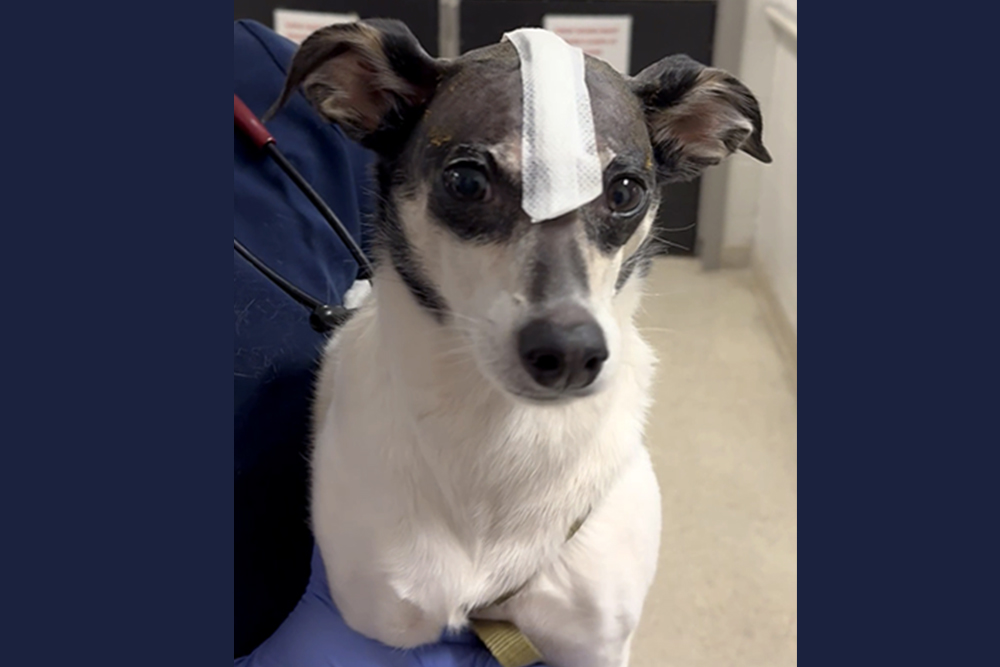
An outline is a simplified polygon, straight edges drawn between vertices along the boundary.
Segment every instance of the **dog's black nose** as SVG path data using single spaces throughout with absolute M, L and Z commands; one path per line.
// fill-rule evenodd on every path
M 541 386 L 559 391 L 579 390 L 592 384 L 596 379 L 609 355 L 603 333 L 599 325 L 587 314 L 565 321 L 550 319 L 540 319 L 532 321 L 521 330 L 518 337 L 518 347 L 522 364 L 534 380 Z

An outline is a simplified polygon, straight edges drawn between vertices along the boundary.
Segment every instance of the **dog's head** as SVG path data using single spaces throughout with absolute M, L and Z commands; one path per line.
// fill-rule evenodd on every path
M 319 112 L 380 156 L 379 264 L 381 272 L 394 271 L 430 318 L 465 335 L 480 372 L 507 392 L 534 401 L 565 399 L 597 391 L 616 373 L 623 328 L 631 318 L 635 300 L 621 298 L 636 280 L 647 254 L 652 224 L 659 204 L 658 183 L 690 179 L 740 149 L 766 163 L 759 106 L 750 91 L 732 76 L 679 55 L 667 58 L 628 79 L 598 59 L 585 58 L 585 81 L 591 104 L 597 152 L 603 171 L 603 194 L 557 219 L 534 224 L 522 208 L 522 79 L 518 52 L 508 40 L 449 61 L 429 57 L 403 23 L 375 20 L 323 29 L 306 40 L 296 54 L 278 107 L 299 87 Z

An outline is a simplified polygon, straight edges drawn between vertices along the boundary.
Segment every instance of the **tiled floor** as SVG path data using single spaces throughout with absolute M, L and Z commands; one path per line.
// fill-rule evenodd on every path
M 795 393 L 751 287 L 750 274 L 740 271 L 704 273 L 693 260 L 669 258 L 658 261 L 648 282 L 641 325 L 660 356 L 655 406 L 646 436 L 663 493 L 664 527 L 658 578 L 650 595 L 634 647 L 631 667 L 790 667 L 797 663 L 797 413 Z

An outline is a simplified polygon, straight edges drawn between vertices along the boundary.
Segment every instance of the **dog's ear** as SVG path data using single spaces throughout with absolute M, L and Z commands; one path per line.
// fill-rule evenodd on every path
M 373 19 L 361 22 L 334 25 L 315 32 L 303 42 L 294 57 L 280 98 L 265 115 L 266 119 L 274 116 L 300 86 L 306 98 L 321 115 L 340 126 L 348 136 L 375 150 L 391 145 L 400 132 L 412 126 L 415 111 L 427 103 L 433 94 L 440 76 L 440 64 L 428 55 L 405 24 L 394 20 Z
M 668 181 L 690 180 L 740 149 L 765 164 L 773 161 L 762 141 L 763 124 L 759 104 L 749 89 L 734 77 L 721 70 L 707 67 L 684 55 L 676 55 L 664 59 L 650 66 L 629 81 L 632 90 L 642 100 L 660 174 Z

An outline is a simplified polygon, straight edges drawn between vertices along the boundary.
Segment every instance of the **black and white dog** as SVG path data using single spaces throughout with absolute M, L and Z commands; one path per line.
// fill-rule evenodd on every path
M 739 149 L 767 163 L 759 105 L 747 87 L 725 72 L 673 55 L 628 79 L 590 56 L 581 70 L 589 96 L 603 188 L 600 196 L 557 218 L 536 225 L 522 209 L 523 92 L 520 56 L 509 40 L 450 60 L 432 59 L 399 21 L 373 20 L 326 28 L 312 35 L 297 51 L 278 107 L 300 88 L 320 113 L 378 155 L 377 269 L 371 293 L 355 317 L 329 341 L 318 384 L 312 466 L 312 523 L 336 603 L 351 628 L 391 646 L 410 647 L 438 640 L 444 630 L 464 627 L 473 618 L 511 621 L 538 647 L 552 667 L 624 667 L 657 562 L 661 516 L 659 489 L 642 439 L 655 358 L 633 323 L 649 258 L 647 250 L 661 183 L 694 177 Z

